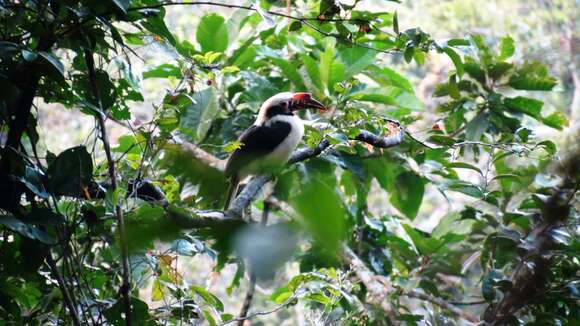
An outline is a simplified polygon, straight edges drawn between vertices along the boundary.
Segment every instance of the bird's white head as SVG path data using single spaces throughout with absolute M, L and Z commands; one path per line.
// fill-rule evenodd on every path
M 312 97 L 310 93 L 300 92 L 293 93 L 291 92 L 282 92 L 271 97 L 264 102 L 261 107 L 255 124 L 261 124 L 277 115 L 284 115 L 293 116 L 295 111 L 303 109 L 312 108 L 322 111 L 326 111 L 327 109 L 323 104 Z

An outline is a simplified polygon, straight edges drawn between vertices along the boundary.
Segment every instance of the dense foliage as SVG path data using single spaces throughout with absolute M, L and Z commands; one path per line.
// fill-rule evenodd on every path
M 320 324 L 416 324 L 422 321 L 439 325 L 483 321 L 492 324 L 574 324 L 580 322 L 580 250 L 578 200 L 578 144 L 559 150 L 554 142 L 537 136 L 541 128 L 566 129 L 567 116 L 556 108 L 546 107 L 536 94 L 553 91 L 558 83 L 542 62 L 513 60 L 517 45 L 509 35 L 495 41 L 476 34 L 438 41 L 418 28 L 401 29 L 395 11 L 377 12 L 335 1 L 262 1 L 250 4 L 209 3 L 208 13 L 195 18 L 195 41 L 180 39 L 167 26 L 166 9 L 201 5 L 147 0 L 69 1 L 0 1 L 0 132 L 2 145 L 0 163 L 0 319 L 9 324 L 105 324 L 166 325 L 203 322 L 213 325 L 234 321 L 238 312 L 201 284 L 190 284 L 176 261 L 181 257 L 210 256 L 218 272 L 233 264 L 237 269 L 226 295 L 244 297 L 238 289 L 247 271 L 250 279 L 269 280 L 284 266 L 297 263 L 299 271 L 273 289 L 265 315 L 303 305 Z M 333 110 L 325 115 L 306 113 L 307 126 L 302 149 L 282 173 L 252 181 L 246 189 L 256 191 L 239 200 L 239 210 L 220 212 L 227 186 L 221 161 L 241 144 L 234 140 L 253 121 L 257 108 L 267 98 L 281 91 L 309 91 Z M 60 110 L 78 109 L 95 120 L 95 128 L 85 143 L 58 153 L 39 150 L 37 106 L 57 102 Z M 431 100 L 438 104 L 435 113 L 426 112 L 410 81 L 392 68 L 405 62 L 420 68 L 432 56 L 446 57 L 454 64 L 445 81 L 437 85 Z M 130 110 L 145 100 L 143 84 L 158 78 L 170 86 L 160 103 L 154 103 L 151 121 L 135 124 Z M 134 50 L 154 43 L 172 58 L 161 62 L 152 55 L 142 58 Z M 125 134 L 110 143 L 107 129 L 111 120 L 125 127 Z M 429 233 L 417 227 L 418 219 L 427 220 L 434 214 L 440 214 Z M 432 113 L 437 122 L 422 132 L 412 126 L 423 126 Z M 381 145 L 403 134 L 404 140 Z M 271 186 L 257 192 L 268 181 Z

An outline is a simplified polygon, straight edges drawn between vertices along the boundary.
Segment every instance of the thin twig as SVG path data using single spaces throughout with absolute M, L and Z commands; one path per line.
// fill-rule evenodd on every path
M 395 312 L 391 306 L 387 301 L 388 296 L 396 290 L 386 279 L 374 274 L 352 250 L 347 246 L 343 244 L 343 259 L 352 266 L 353 271 L 365 286 L 370 296 L 370 302 L 380 305 L 386 314 L 391 318 L 395 316 Z M 415 290 L 404 292 L 406 296 L 423 300 L 431 303 L 447 310 L 458 317 L 462 318 L 471 322 L 479 322 L 478 318 L 467 313 L 449 303 L 444 300 Z
M 218 324 L 218 326 L 222 326 L 230 324 L 230 323 L 242 321 L 251 319 L 258 316 L 262 316 L 271 314 L 276 312 L 288 306 L 294 302 L 297 298 L 300 292 L 301 291 L 297 291 L 283 303 L 270 310 L 256 312 L 249 315 L 243 318 L 237 318 L 226 321 L 220 324 Z
M 94 61 L 93 54 L 87 49 L 84 53 L 87 66 L 93 94 L 97 102 L 98 110 L 95 114 L 99 125 L 100 132 L 100 136 L 106 156 L 108 165 L 108 172 L 111 184 L 109 190 L 114 194 L 117 189 L 117 182 L 115 168 L 115 162 L 112 156 L 108 137 L 105 124 L 105 114 L 103 110 L 99 88 L 98 88 Z M 115 212 L 118 225 L 118 230 L 121 241 L 122 265 L 123 274 L 122 277 L 122 284 L 119 290 L 123 298 L 125 314 L 125 321 L 127 326 L 130 326 L 132 322 L 131 317 L 130 278 L 129 256 L 128 245 L 126 236 L 125 223 L 122 208 L 119 201 L 115 205 Z
M 324 36 L 333 37 L 338 40 L 349 44 L 355 46 L 371 50 L 382 53 L 392 54 L 402 52 L 398 49 L 388 50 L 384 50 L 376 48 L 341 37 L 342 35 L 326 32 L 315 26 L 311 23 L 312 21 L 321 22 L 349 22 L 355 24 L 371 23 L 363 19 L 343 18 L 304 17 L 299 17 L 280 12 L 260 9 L 251 5 L 247 6 L 234 4 L 220 3 L 209 1 L 175 1 L 173 2 L 168 2 L 129 8 L 128 11 L 134 11 L 152 9 L 157 9 L 169 6 L 202 5 L 207 5 L 221 7 L 240 9 L 257 12 L 261 14 L 266 13 L 275 16 L 286 18 L 297 21 L 319 33 Z
M 63 277 L 54 260 L 50 251 L 51 250 L 47 250 L 46 260 L 50 268 L 53 275 L 57 280 L 57 282 L 62 293 L 65 304 L 69 310 L 69 315 L 70 315 L 75 326 L 81 326 L 82 324 L 79 318 L 78 313 L 71 297 L 71 295 L 67 287 Z
M 459 308 L 448 302 L 440 298 L 415 290 L 411 290 L 404 293 L 407 297 L 414 298 L 429 302 L 446 310 L 459 317 L 471 322 L 476 323 L 480 321 L 477 317 L 467 313 L 463 311 Z
M 251 306 L 253 298 L 255 292 L 256 280 L 256 275 L 253 271 L 253 266 L 248 265 L 248 272 L 250 276 L 249 281 L 248 289 L 243 303 L 239 316 L 238 326 L 243 326 L 244 320 L 243 320 L 247 315 Z M 264 202 L 264 207 L 262 213 L 262 219 L 260 223 L 263 228 L 267 224 L 270 207 L 270 203 L 267 199 Z

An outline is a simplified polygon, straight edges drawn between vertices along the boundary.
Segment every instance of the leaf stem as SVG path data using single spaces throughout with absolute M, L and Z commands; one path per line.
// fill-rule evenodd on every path
M 84 55 L 88 70 L 89 78 L 93 93 L 98 105 L 98 110 L 95 115 L 97 119 L 100 131 L 100 136 L 106 156 L 108 165 L 108 172 L 111 185 L 109 191 L 115 193 L 118 188 L 115 167 L 115 162 L 111 153 L 110 143 L 108 137 L 105 124 L 105 114 L 103 110 L 101 98 L 97 82 L 96 73 L 93 55 L 91 51 L 86 48 Z M 131 314 L 131 308 L 130 287 L 131 285 L 128 246 L 126 235 L 125 225 L 122 208 L 119 202 L 115 202 L 115 213 L 118 225 L 118 230 L 121 241 L 122 265 L 122 284 L 119 290 L 123 298 L 125 314 L 125 322 L 127 326 L 132 325 Z

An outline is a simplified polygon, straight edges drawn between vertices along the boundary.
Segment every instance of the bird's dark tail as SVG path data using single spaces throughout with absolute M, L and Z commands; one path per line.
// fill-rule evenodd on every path
M 224 207 L 224 211 L 228 210 L 231 204 L 237 193 L 239 185 L 239 178 L 236 176 L 234 176 L 230 178 L 230 184 L 229 188 Z

